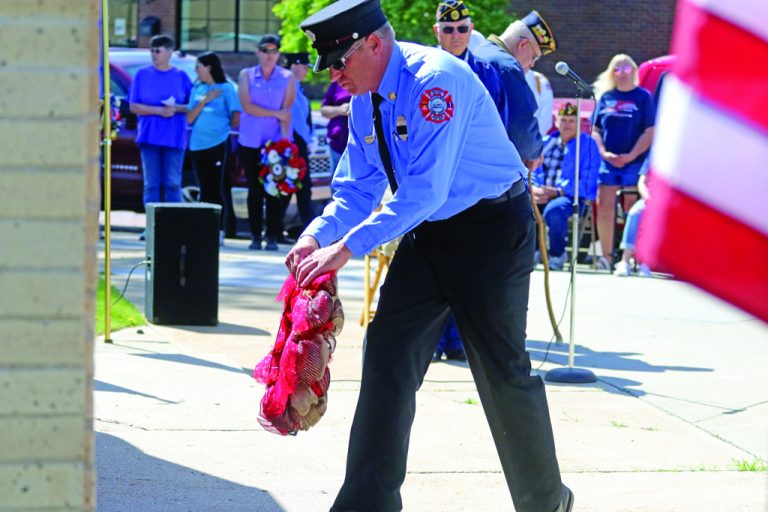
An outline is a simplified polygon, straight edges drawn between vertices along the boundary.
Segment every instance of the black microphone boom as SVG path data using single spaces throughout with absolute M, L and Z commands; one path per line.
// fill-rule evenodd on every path
M 566 62 L 560 61 L 556 63 L 555 68 L 556 72 L 572 81 L 577 88 L 587 93 L 591 96 L 592 92 L 591 86 L 571 69 Z

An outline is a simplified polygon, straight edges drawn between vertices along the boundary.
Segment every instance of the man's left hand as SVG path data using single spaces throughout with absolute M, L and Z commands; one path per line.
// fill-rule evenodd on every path
M 543 155 L 533 160 L 523 160 L 525 167 L 531 171 L 532 171 L 538 168 L 543 162 Z
M 352 255 L 351 251 L 342 242 L 338 242 L 327 247 L 316 250 L 300 261 L 296 268 L 295 274 L 297 283 L 302 287 L 308 287 L 318 276 L 330 271 L 339 269 L 345 265 Z

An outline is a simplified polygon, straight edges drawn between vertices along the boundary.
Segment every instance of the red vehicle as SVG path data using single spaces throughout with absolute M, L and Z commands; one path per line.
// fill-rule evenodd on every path
M 151 58 L 148 49 L 131 49 L 113 48 L 109 50 L 111 94 L 117 115 L 113 121 L 118 135 L 112 144 L 112 164 L 111 168 L 112 188 L 112 209 L 143 212 L 143 174 L 139 149 L 134 142 L 138 131 L 136 115 L 130 112 L 128 99 L 132 81 L 138 69 L 151 64 Z M 309 169 L 313 185 L 313 201 L 318 210 L 330 195 L 330 155 L 325 135 L 324 123 L 317 123 L 315 127 L 315 138 L 310 144 L 310 156 Z M 247 218 L 247 209 L 245 205 L 246 177 L 237 157 L 237 133 L 233 131 L 230 138 L 231 148 L 226 168 L 227 199 L 230 203 L 227 210 L 233 214 L 227 220 L 227 232 L 236 233 L 237 218 Z M 185 201 L 196 202 L 199 197 L 199 185 L 188 154 L 186 155 L 182 175 L 182 193 Z M 186 72 L 193 83 L 197 78 L 195 69 L 196 57 L 180 52 L 174 52 L 170 64 Z M 286 215 L 286 226 L 290 228 L 296 221 L 292 208 Z
M 673 66 L 676 60 L 675 55 L 668 55 L 646 61 L 641 64 L 638 69 L 638 73 L 639 85 L 647 90 L 656 96 L 658 83 L 661 79 Z

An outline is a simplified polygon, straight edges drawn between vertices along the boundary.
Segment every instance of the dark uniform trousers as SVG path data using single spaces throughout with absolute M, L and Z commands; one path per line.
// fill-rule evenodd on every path
M 520 512 L 553 512 L 559 505 L 562 488 L 544 386 L 540 377 L 530 377 L 531 363 L 525 348 L 527 306 L 534 251 L 534 219 L 526 192 L 494 205 L 483 201 L 448 220 L 423 223 L 403 238 L 382 288 L 376 315 L 368 328 L 361 389 L 350 437 L 345 481 L 331 511 L 389 512 L 402 510 L 400 489 L 405 477 L 410 431 L 415 414 L 416 394 L 428 368 L 450 308 L 455 317 L 516 510 Z

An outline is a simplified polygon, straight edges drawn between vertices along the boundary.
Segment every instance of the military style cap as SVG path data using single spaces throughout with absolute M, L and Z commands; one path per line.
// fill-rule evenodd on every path
M 522 20 L 533 34 L 542 52 L 542 55 L 546 55 L 555 52 L 557 48 L 556 40 L 551 29 L 541 16 L 537 11 L 532 11 L 522 19 Z
M 304 20 L 300 25 L 301 29 L 311 41 L 313 47 L 318 53 L 318 58 L 314 67 L 314 71 L 321 71 L 338 61 L 355 42 L 365 37 L 384 25 L 388 21 L 381 8 L 379 0 L 338 0 Z
M 558 111 L 558 115 L 563 116 L 577 116 L 577 109 L 575 105 L 569 102 L 563 105 Z
M 296 64 L 310 65 L 309 53 L 305 52 L 299 52 L 295 53 L 284 53 L 282 54 L 286 60 L 286 65 L 289 66 Z
M 280 39 L 277 35 L 271 34 L 263 35 L 259 41 L 258 46 L 260 47 L 267 44 L 273 44 L 280 48 Z
M 436 13 L 436 22 L 452 22 L 462 20 L 470 17 L 469 9 L 466 6 L 461 0 L 444 0 L 438 5 Z

